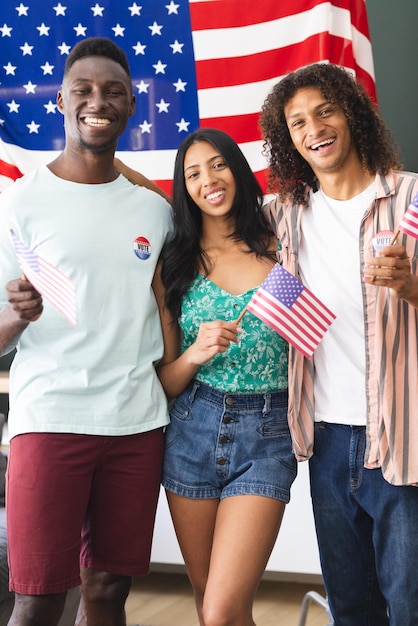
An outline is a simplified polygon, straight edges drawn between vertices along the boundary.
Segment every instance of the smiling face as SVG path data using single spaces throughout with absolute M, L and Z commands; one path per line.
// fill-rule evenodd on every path
M 184 175 L 186 188 L 190 196 L 202 212 L 202 218 L 226 218 L 230 211 L 235 197 L 236 189 L 235 179 L 226 161 L 215 147 L 207 141 L 200 141 L 191 145 L 185 154 L 184 163 Z
M 130 80 L 122 66 L 118 63 L 109 58 L 101 56 L 86 56 L 76 61 L 64 77 L 62 89 L 58 92 L 57 101 L 59 109 L 65 116 L 65 124 L 67 144 L 76 149 L 81 149 L 93 152 L 103 152 L 116 149 L 117 141 L 126 127 L 129 117 L 134 113 L 135 103 Z
M 360 162 L 352 141 L 347 119 L 338 104 L 327 102 L 318 88 L 310 87 L 299 89 L 284 107 L 285 118 L 294 147 L 309 164 L 320 181 L 323 174 L 341 172 Z

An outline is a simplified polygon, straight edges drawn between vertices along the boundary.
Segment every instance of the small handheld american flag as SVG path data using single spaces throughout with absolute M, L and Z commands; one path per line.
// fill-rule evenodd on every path
M 336 316 L 307 288 L 296 278 L 280 265 L 276 264 L 252 297 L 246 308 L 272 328 L 309 359 Z
M 41 257 L 37 255 L 10 229 L 10 235 L 21 270 L 26 278 L 40 294 L 65 316 L 72 326 L 76 326 L 76 303 L 75 288 L 71 279 L 54 266 Z
M 399 225 L 399 230 L 404 233 L 418 239 L 418 192 L 414 198 L 409 205 Z

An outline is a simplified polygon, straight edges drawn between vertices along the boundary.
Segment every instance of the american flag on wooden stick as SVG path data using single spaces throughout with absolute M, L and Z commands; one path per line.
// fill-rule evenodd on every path
M 272 328 L 303 354 L 307 357 L 311 357 L 322 338 L 335 318 L 335 316 L 307 287 L 280 265 L 276 264 L 251 299 L 246 308 Z

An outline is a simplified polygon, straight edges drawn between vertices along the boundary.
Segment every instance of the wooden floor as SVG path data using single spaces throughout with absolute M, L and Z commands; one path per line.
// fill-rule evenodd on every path
M 127 602 L 127 622 L 129 626 L 198 626 L 192 593 L 187 577 L 182 574 L 160 573 L 154 572 L 143 578 L 136 579 Z M 254 609 L 254 620 L 258 626 L 298 626 L 303 598 L 308 591 L 315 591 L 324 597 L 324 590 L 321 585 L 292 583 L 266 580 L 261 583 L 257 596 Z M 329 624 L 329 617 L 325 609 L 313 600 L 309 605 L 305 622 L 306 626 L 324 626 Z

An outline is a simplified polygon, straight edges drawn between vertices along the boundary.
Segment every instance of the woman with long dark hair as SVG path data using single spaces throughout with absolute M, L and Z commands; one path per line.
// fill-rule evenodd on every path
M 239 147 L 228 135 L 216 129 L 201 129 L 187 137 L 179 147 L 174 170 L 173 203 L 175 235 L 163 252 L 161 273 L 153 283 L 159 304 L 166 352 L 157 370 L 164 389 L 173 403 L 167 430 L 163 480 L 177 536 L 194 592 L 200 626 L 254 626 L 252 611 L 254 595 L 276 540 L 296 470 L 287 420 L 287 344 L 278 334 L 248 311 L 238 326 L 236 319 L 276 262 L 277 242 L 262 212 L 263 193 Z

